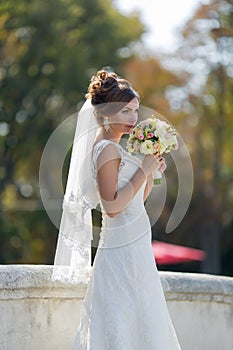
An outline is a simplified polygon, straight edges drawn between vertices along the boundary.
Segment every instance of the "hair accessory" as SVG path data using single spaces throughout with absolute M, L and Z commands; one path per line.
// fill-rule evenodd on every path
M 104 128 L 106 132 L 108 132 L 110 128 L 110 125 L 108 117 L 104 117 Z

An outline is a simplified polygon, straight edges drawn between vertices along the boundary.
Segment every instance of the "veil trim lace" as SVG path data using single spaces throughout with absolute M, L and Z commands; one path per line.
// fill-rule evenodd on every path
M 94 108 L 91 103 L 90 99 L 87 99 L 78 114 L 77 123 L 72 152 L 66 188 L 63 203 L 63 208 L 60 226 L 52 276 L 52 280 L 58 280 L 64 283 L 82 283 L 87 284 L 90 278 L 91 266 L 91 242 L 93 238 L 91 209 L 95 208 L 100 203 L 92 170 L 92 150 L 98 126 L 96 120 L 94 113 Z

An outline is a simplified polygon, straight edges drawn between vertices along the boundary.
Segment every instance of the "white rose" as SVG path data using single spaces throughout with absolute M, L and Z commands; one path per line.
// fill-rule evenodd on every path
M 170 136 L 170 137 L 165 140 L 167 141 L 165 141 L 167 146 L 170 147 L 177 144 L 177 139 L 175 135 L 174 135 Z
M 140 146 L 140 152 L 144 154 L 152 154 L 154 153 L 153 142 L 150 140 L 145 140 L 147 141 L 142 142 Z
M 166 124 L 163 122 L 159 121 L 159 123 L 157 125 L 156 132 L 155 130 L 156 134 L 155 136 L 159 137 L 157 138 L 162 138 L 166 137 L 167 133 L 167 131 Z
M 159 139 L 161 143 L 165 146 L 170 149 L 174 146 L 177 145 L 177 139 L 175 135 L 167 134 L 166 137 L 162 137 Z

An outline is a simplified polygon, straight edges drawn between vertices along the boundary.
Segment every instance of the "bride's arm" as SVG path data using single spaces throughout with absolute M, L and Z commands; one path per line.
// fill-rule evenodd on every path
M 153 175 L 151 172 L 147 178 L 147 182 L 144 192 L 144 202 L 147 199 L 151 191 L 154 184 Z M 167 166 L 164 158 L 162 158 L 162 161 L 160 166 L 158 170 L 159 172 L 163 173 L 166 169 Z
M 144 192 L 144 202 L 145 202 L 149 195 L 152 189 L 153 185 L 153 178 L 152 173 L 148 175 L 147 180 L 146 186 Z
M 118 151 L 114 145 L 107 145 L 104 149 L 99 156 L 97 160 L 97 178 L 98 186 L 102 204 L 105 211 L 107 215 L 113 218 L 120 212 L 123 210 L 136 194 L 151 172 L 156 169 L 159 165 L 159 160 L 154 156 L 150 155 L 146 156 L 142 164 L 142 167 L 138 169 L 129 181 L 119 190 L 117 190 L 118 179 L 118 175 L 120 163 L 120 155 Z

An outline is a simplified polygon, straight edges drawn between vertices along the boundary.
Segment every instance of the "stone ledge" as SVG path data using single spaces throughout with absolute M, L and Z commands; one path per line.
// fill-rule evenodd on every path
M 0 265 L 0 350 L 7 350 L 23 349 L 28 350 L 45 350 L 71 349 L 77 330 L 80 318 L 83 298 L 86 290 L 86 285 L 80 284 L 74 285 L 51 281 L 51 277 L 53 266 L 43 265 Z M 185 273 L 159 272 L 161 279 L 170 315 L 174 325 L 183 350 L 220 350 L 233 350 L 233 335 L 232 331 L 233 317 L 233 278 L 219 276 Z
M 203 274 L 193 273 L 184 273 L 164 272 L 160 272 L 160 275 L 164 291 L 166 295 L 166 300 L 180 300 L 193 301 L 197 300 L 199 301 L 220 302 L 233 304 L 233 278 L 224 276 Z
M 0 299 L 8 300 L 13 299 L 38 298 L 81 299 L 85 296 L 86 285 L 81 284 L 77 285 L 68 284 L 63 284 L 60 282 L 55 282 L 51 280 L 52 269 L 52 265 L 0 265 Z M 163 272 L 159 272 L 166 297 L 167 300 L 205 301 L 227 303 L 233 304 L 233 278 L 224 276 L 200 274 L 186 273 Z
M 52 265 L 0 265 L 0 299 L 26 299 L 40 298 L 79 299 L 83 299 L 86 289 L 86 285 L 82 284 L 77 285 L 69 284 L 64 284 L 58 281 L 52 281 L 51 278 L 53 267 Z

